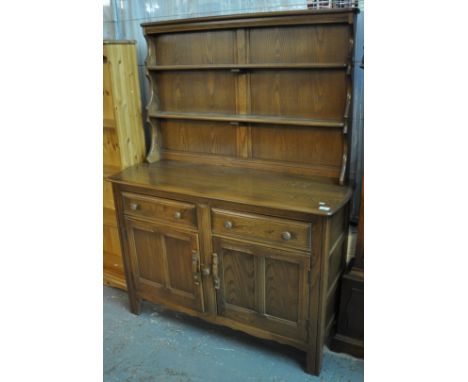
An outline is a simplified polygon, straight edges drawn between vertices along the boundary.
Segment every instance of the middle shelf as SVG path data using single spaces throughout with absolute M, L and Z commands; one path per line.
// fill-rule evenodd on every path
M 344 127 L 344 121 L 340 120 L 330 120 L 306 118 L 258 115 L 248 115 L 212 113 L 199 113 L 177 112 L 158 111 L 158 112 L 149 112 L 149 118 L 174 119 L 205 120 L 206 121 L 217 121 L 232 122 L 233 126 L 239 123 L 258 123 L 263 124 L 286 125 L 303 126 L 340 128 Z

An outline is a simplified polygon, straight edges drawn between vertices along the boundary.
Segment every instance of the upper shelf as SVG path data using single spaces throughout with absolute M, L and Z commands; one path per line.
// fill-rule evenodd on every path
M 287 125 L 318 127 L 328 127 L 341 128 L 344 126 L 344 122 L 340 120 L 326 120 L 306 118 L 294 117 L 270 116 L 256 115 L 219 114 L 203 113 L 171 112 L 159 111 L 157 112 L 150 112 L 149 116 L 153 118 L 174 119 L 186 119 L 195 120 L 216 121 L 220 121 L 236 123 L 257 123 L 264 124 Z
M 172 71 L 183 70 L 235 70 L 258 69 L 335 69 L 346 69 L 348 65 L 347 63 L 257 63 L 255 64 L 215 64 L 193 65 L 151 65 L 147 66 L 148 70 L 153 71 L 167 71 L 174 70 Z

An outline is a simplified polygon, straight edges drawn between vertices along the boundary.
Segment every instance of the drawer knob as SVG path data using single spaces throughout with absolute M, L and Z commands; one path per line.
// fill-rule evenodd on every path
M 130 209 L 134 211 L 138 209 L 139 207 L 139 205 L 137 203 L 133 202 L 130 204 Z
M 290 240 L 292 237 L 291 233 L 287 231 L 286 231 L 282 233 L 282 238 L 285 240 Z
M 230 221 L 228 220 L 224 222 L 224 227 L 227 229 L 231 229 L 233 227 L 233 223 Z
M 178 211 L 174 213 L 174 218 L 176 219 L 180 219 L 182 215 L 181 216 L 181 212 Z

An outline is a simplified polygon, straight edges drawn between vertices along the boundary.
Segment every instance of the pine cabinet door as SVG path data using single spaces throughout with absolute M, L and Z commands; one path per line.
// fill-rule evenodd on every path
M 217 291 L 218 314 L 244 323 L 288 337 L 303 340 L 307 338 L 308 276 L 310 260 L 309 255 L 298 251 L 286 251 L 248 243 L 241 243 L 234 240 L 215 238 L 214 242 L 215 256 L 218 260 L 219 289 Z
M 200 274 L 200 260 L 198 238 L 198 234 L 179 230 L 156 224 L 143 222 L 126 218 L 126 224 L 133 275 L 137 292 L 144 298 L 148 296 L 154 300 L 186 307 L 194 310 L 203 311 L 203 303 L 202 282 Z

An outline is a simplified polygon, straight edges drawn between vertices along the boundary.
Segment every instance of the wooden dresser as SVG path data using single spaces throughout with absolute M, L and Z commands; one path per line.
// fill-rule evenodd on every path
M 104 41 L 103 48 L 103 159 L 104 169 L 103 204 L 104 208 L 103 215 L 103 275 L 105 284 L 126 289 L 124 271 L 118 235 L 117 222 L 111 184 L 106 177 L 129 166 L 142 162 L 145 157 L 145 146 L 144 133 L 142 125 L 140 93 L 136 53 L 136 46 L 134 41 Z
M 329 10 L 253 14 L 180 20 L 143 24 L 149 50 L 146 64 L 152 92 L 147 111 L 152 133 L 151 148 L 146 163 L 134 166 L 112 176 L 131 310 L 136 314 L 143 299 L 260 337 L 291 345 L 307 352 L 307 372 L 320 373 L 323 347 L 335 323 L 339 280 L 345 266 L 349 201 L 352 191 L 346 184 L 352 78 L 351 74 L 354 28 L 354 12 Z

